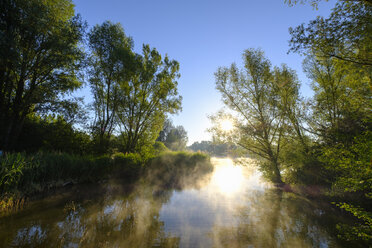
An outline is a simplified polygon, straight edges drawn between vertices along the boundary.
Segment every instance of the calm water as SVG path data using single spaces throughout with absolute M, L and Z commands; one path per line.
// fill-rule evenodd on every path
M 21 212 L 11 216 L 0 218 L 0 246 L 5 247 L 341 247 L 341 243 L 334 238 L 334 224 L 340 221 L 338 214 L 326 205 L 322 206 L 290 193 L 277 190 L 261 180 L 259 174 L 253 169 L 233 164 L 230 159 L 213 159 L 214 171 L 192 183 L 177 189 L 167 189 L 142 181 L 137 186 L 130 188 L 111 183 L 100 187 L 82 186 L 71 189 L 70 193 L 63 194 L 33 203 Z

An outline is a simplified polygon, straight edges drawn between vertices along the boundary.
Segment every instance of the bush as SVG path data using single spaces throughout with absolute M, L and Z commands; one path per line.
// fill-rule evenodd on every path
M 63 153 L 43 153 L 42 152 L 32 155 L 28 155 L 21 153 L 7 154 L 0 158 L 1 169 L 0 172 L 0 193 L 11 192 L 22 192 L 27 195 L 61 185 L 65 182 L 92 182 L 97 181 L 105 177 L 112 171 L 113 165 L 112 159 L 108 156 L 95 157 L 74 155 Z
M 154 150 L 155 155 L 158 155 L 164 152 L 169 151 L 168 149 L 163 142 L 158 141 L 157 140 L 153 146 L 155 151 Z
M 141 173 L 142 170 L 143 160 L 140 154 L 134 153 L 130 153 L 124 154 L 119 152 L 114 154 L 113 157 L 114 164 L 117 177 L 123 178 L 131 180 L 138 178 Z
M 20 180 L 22 175 L 22 171 L 26 164 L 24 155 L 20 154 L 21 153 L 18 153 L 14 154 L 4 155 L 4 157 L 0 157 L 0 192 L 4 192 L 9 190 L 17 186 Z

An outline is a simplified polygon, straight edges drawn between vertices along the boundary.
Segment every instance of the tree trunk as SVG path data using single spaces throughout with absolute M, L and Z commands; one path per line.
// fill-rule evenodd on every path
M 278 163 L 275 161 L 272 162 L 274 175 L 273 182 L 278 186 L 282 186 L 284 184 L 282 180 L 280 172 Z

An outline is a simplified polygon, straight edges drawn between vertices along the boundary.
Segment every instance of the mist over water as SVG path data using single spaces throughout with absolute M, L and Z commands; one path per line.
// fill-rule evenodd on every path
M 279 190 L 262 180 L 256 168 L 233 163 L 231 159 L 211 158 L 215 170 L 199 172 L 194 170 L 199 176 L 189 173 L 179 178 L 183 183 L 169 184 L 162 182 L 162 174 L 158 171 L 150 174 L 134 186 L 128 187 L 110 181 L 101 187 L 81 186 L 73 189 L 71 193 L 52 197 L 34 203 L 15 215 L 0 218 L 0 246 L 5 247 L 13 246 L 22 247 L 83 247 L 343 247 L 335 237 L 334 226 L 341 217 L 326 205 L 321 205 L 291 193 Z M 247 159 L 244 164 L 252 164 L 255 162 Z M 156 174 L 156 178 L 148 178 Z

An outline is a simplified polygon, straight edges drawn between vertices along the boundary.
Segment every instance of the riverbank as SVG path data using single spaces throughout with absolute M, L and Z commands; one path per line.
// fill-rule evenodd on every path
M 11 153 L 3 156 L 0 160 L 0 215 L 9 214 L 21 208 L 29 201 L 35 199 L 39 199 L 47 195 L 52 194 L 60 189 L 67 188 L 73 185 L 82 184 L 97 184 L 104 183 L 109 180 L 119 180 L 123 183 L 130 184 L 136 182 L 141 176 L 146 175 L 149 180 L 155 180 L 161 176 L 166 175 L 166 178 L 161 178 L 165 183 L 171 179 L 177 178 L 177 174 L 188 173 L 195 169 L 199 164 L 209 164 L 204 162 L 209 161 L 209 156 L 199 153 L 177 152 L 165 152 L 146 158 L 141 157 L 141 155 L 133 153 L 126 154 L 118 153 L 112 155 L 96 156 L 82 156 L 63 153 L 40 153 L 35 154 Z M 149 177 L 149 171 L 156 171 L 155 176 Z M 206 170 L 211 169 L 205 166 Z

